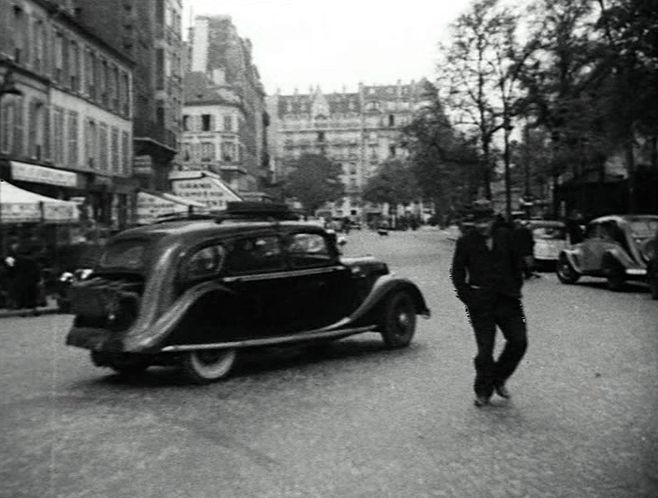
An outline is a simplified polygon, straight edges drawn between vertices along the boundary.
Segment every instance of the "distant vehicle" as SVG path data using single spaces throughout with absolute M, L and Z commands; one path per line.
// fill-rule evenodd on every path
M 560 252 L 568 247 L 569 245 L 565 224 L 559 221 L 543 220 L 531 220 L 527 222 L 527 226 L 532 232 L 534 243 L 534 248 L 533 255 L 537 266 L 554 266 L 558 259 Z
M 609 215 L 592 220 L 586 227 L 585 238 L 582 242 L 560 252 L 556 269 L 557 276 L 562 283 L 573 284 L 582 276 L 590 276 L 606 278 L 610 290 L 621 290 L 627 281 L 643 281 L 647 279 L 647 268 L 651 255 L 652 239 L 658 230 L 658 215 Z
M 379 332 L 388 348 L 409 346 L 415 331 L 417 315 L 428 316 L 430 312 L 419 288 L 409 280 L 392 276 L 385 262 L 369 257 L 341 258 L 335 237 L 314 223 L 292 221 L 282 204 L 230 203 L 227 211 L 216 219 L 184 220 L 159 223 L 121 232 L 109 240 L 91 276 L 73 283 L 71 289 L 71 308 L 76 317 L 65 342 L 69 345 L 90 350 L 93 364 L 125 373 L 142 371 L 152 365 L 178 365 L 189 379 L 197 383 L 212 382 L 228 375 L 240 350 L 252 347 L 298 343 L 324 342 L 366 332 Z

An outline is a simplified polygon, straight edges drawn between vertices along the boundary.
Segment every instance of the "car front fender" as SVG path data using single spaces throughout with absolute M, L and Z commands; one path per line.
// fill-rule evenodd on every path
M 168 336 L 175 331 L 176 327 L 185 316 L 187 312 L 199 299 L 208 294 L 218 292 L 230 294 L 235 294 L 232 290 L 214 281 L 201 283 L 185 291 L 156 321 L 149 325 L 130 329 L 126 334 L 123 341 L 124 345 L 124 351 L 131 352 L 147 352 L 156 351 Z
M 401 278 L 390 275 L 386 275 L 377 280 L 368 296 L 354 312 L 347 318 L 347 323 L 355 325 L 365 324 L 373 319 L 377 312 L 377 308 L 383 304 L 389 295 L 399 291 L 405 291 L 409 293 L 414 301 L 416 313 L 422 316 L 429 318 L 431 314 L 423 295 L 419 288 L 411 281 L 405 278 Z
M 558 256 L 558 262 L 561 257 L 565 257 L 571 266 L 576 272 L 581 273 L 581 268 L 578 262 L 578 253 L 580 252 L 578 248 L 574 249 L 570 249 L 562 250 Z

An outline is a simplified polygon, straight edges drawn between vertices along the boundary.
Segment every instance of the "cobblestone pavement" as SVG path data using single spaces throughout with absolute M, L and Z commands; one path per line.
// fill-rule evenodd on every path
M 658 497 L 658 305 L 641 286 L 614 294 L 593 280 L 574 286 L 562 286 L 550 273 L 528 283 L 524 291 L 530 338 L 529 352 L 509 385 L 514 398 L 483 409 L 473 408 L 471 395 L 473 339 L 462 305 L 455 297 L 447 277 L 453 243 L 439 231 L 392 232 L 388 238 L 364 231 L 350 233 L 346 253 L 382 256 L 395 271 L 419 283 L 434 314 L 429 321 L 421 320 L 413 345 L 404 351 L 385 351 L 376 334 L 344 340 L 319 353 L 299 348 L 261 351 L 244 355 L 234 376 L 225 382 L 199 388 L 182 383 L 174 369 L 155 369 L 128 381 L 92 366 L 85 352 L 63 346 L 69 316 L 61 315 L 0 320 L 0 370 L 4 390 L 0 405 L 0 496 L 7 497 L 445 497 Z

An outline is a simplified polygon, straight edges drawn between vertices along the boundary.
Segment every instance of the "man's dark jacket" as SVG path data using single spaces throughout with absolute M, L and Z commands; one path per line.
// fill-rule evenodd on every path
M 517 298 L 521 298 L 521 288 L 523 283 L 521 261 L 521 256 L 511 229 L 500 227 L 495 229 L 492 235 L 493 245 L 491 250 L 487 247 L 485 237 L 474 229 L 469 231 L 457 240 L 451 271 L 451 277 L 459 298 L 465 303 L 469 305 L 474 294 L 492 296 L 498 294 Z

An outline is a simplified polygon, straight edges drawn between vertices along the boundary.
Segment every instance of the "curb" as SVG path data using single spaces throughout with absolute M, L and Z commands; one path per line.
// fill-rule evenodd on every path
M 19 309 L 0 309 L 0 318 L 18 317 L 19 316 L 26 315 L 29 317 L 35 317 L 31 314 L 31 310 Z M 48 306 L 46 307 L 38 307 L 37 309 L 39 316 L 44 315 L 55 314 L 59 313 L 59 309 L 55 306 Z

